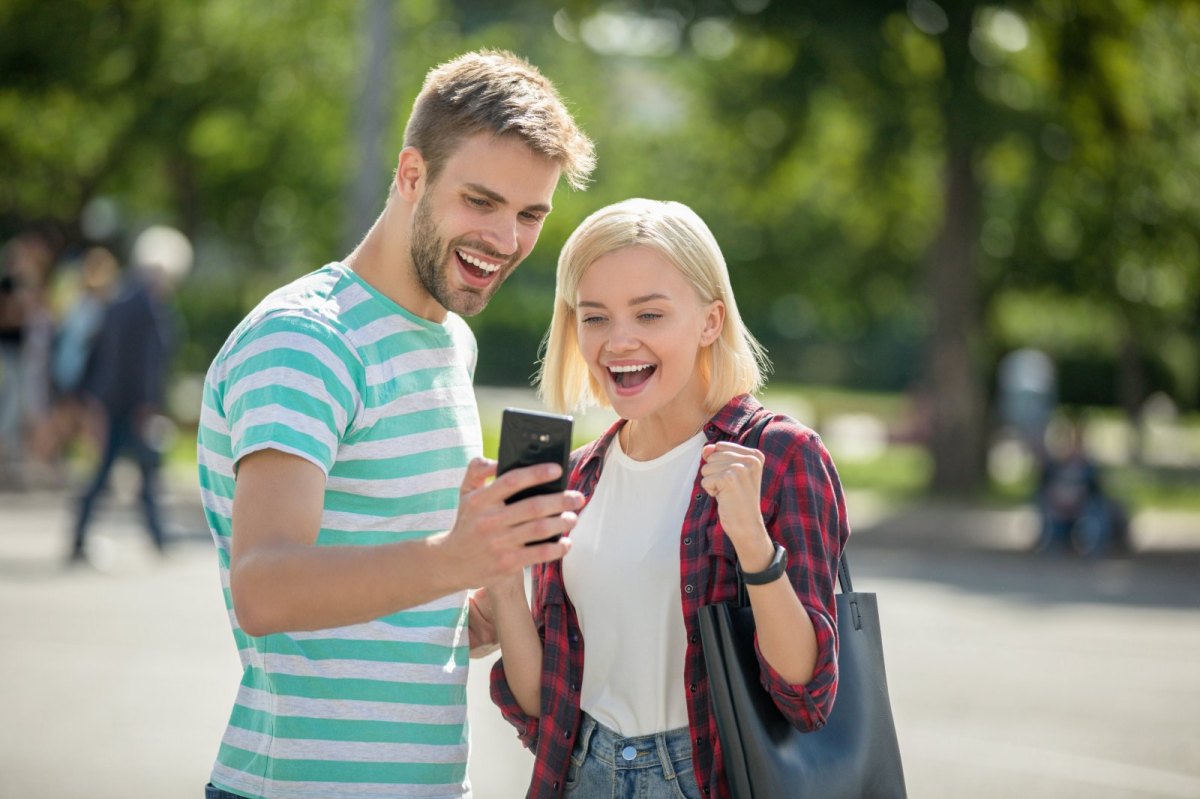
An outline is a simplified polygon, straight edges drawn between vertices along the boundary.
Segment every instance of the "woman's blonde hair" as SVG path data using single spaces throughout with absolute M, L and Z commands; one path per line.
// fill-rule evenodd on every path
M 542 357 L 537 383 L 539 396 L 547 406 L 559 412 L 582 410 L 591 405 L 609 405 L 604 389 L 593 379 L 578 346 L 576 297 L 580 281 L 587 268 L 600 257 L 622 249 L 638 246 L 653 248 L 668 258 L 695 289 L 704 304 L 719 300 L 725 305 L 725 320 L 718 338 L 703 350 L 701 368 L 707 387 L 705 401 L 708 412 L 715 412 L 734 396 L 759 390 L 769 365 L 764 349 L 747 329 L 738 311 L 725 259 L 710 229 L 694 211 L 680 203 L 634 198 L 602 208 L 585 219 L 570 236 L 559 256 L 553 317 L 542 347 Z

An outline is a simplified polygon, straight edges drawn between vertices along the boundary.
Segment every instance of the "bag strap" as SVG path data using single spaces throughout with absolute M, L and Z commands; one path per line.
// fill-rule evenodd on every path
M 773 418 L 773 414 L 768 412 L 762 415 L 743 438 L 740 444 L 751 448 L 758 449 L 762 434 Z M 838 564 L 837 577 L 842 593 L 847 594 L 854 593 L 846 553 L 843 551 Z M 737 607 L 748 607 L 750 603 L 747 590 L 740 571 L 737 571 L 738 586 L 737 599 Z

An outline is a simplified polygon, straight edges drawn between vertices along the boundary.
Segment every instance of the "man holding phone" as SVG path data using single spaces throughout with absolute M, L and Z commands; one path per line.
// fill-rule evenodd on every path
M 489 484 L 496 465 L 481 458 L 482 438 L 471 382 L 477 353 L 473 335 L 461 317 L 477 314 L 535 245 L 560 176 L 581 189 L 594 165 L 593 146 L 566 111 L 552 84 L 527 62 L 506 52 L 469 53 L 432 70 L 415 102 L 384 210 L 362 242 L 346 257 L 273 292 L 235 329 L 212 364 L 206 380 L 198 442 L 199 474 L 206 516 L 217 545 L 222 583 L 244 675 L 206 794 L 207 799 L 336 796 L 351 799 L 386 796 L 456 797 L 469 794 L 465 697 L 468 647 L 491 642 L 487 624 L 469 612 L 468 590 L 567 553 L 568 540 L 551 540 L 572 529 L 582 496 L 559 491 L 508 504 L 507 497 L 561 475 L 556 463 L 511 470 Z

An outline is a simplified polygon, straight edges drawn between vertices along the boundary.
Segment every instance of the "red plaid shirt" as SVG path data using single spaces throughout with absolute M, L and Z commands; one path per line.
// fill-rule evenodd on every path
M 842 490 L 832 459 L 814 431 L 785 416 L 775 415 L 760 436 L 759 448 L 765 455 L 762 510 L 770 536 L 788 550 L 787 574 L 812 621 L 819 649 L 815 673 L 807 685 L 790 685 L 758 654 L 763 685 L 796 728 L 810 730 L 822 728 L 833 703 L 837 685 L 835 580 L 838 560 L 849 533 Z M 540 718 L 523 713 L 508 687 L 502 658 L 492 667 L 490 694 L 506 719 L 517 728 L 521 741 L 536 754 L 528 797 L 561 797 L 580 720 L 580 689 L 585 661 L 583 642 L 575 610 L 564 588 L 561 561 L 534 566 L 532 612 L 544 646 Z M 703 605 L 737 599 L 736 552 L 721 529 L 715 501 L 701 488 L 699 471 L 680 535 L 680 586 L 687 641 L 684 670 L 694 771 L 705 796 L 729 797 L 698 628 L 697 609 Z M 756 400 L 746 394 L 730 401 L 704 428 L 709 442 L 741 441 L 766 411 Z M 595 490 L 609 445 L 624 421 L 618 421 L 601 438 L 573 453 L 570 486 L 590 498 Z

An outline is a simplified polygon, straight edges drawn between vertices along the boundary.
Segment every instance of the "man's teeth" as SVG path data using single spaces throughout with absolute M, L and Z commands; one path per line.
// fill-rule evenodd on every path
M 460 251 L 456 251 L 460 258 L 466 262 L 487 273 L 493 273 L 499 270 L 500 264 L 491 264 Z
M 611 372 L 618 373 L 627 373 L 640 371 L 646 369 L 651 368 L 652 364 L 639 364 L 635 365 L 613 365 L 608 367 Z

